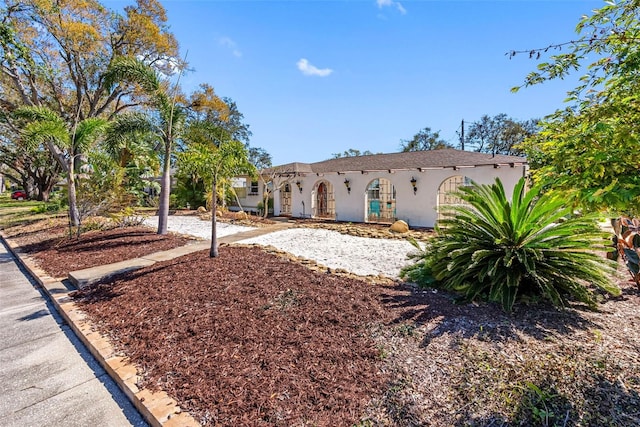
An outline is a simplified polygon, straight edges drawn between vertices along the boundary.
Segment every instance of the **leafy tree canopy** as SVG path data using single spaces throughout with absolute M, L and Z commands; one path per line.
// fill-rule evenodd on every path
M 108 119 L 128 108 L 138 106 L 140 102 L 141 88 L 131 84 L 114 84 L 105 77 L 107 69 L 117 57 L 126 56 L 140 58 L 155 69 L 167 74 L 184 65 L 177 60 L 178 44 L 168 29 L 164 10 L 157 0 L 139 0 L 136 5 L 127 7 L 123 16 L 112 12 L 96 1 L 50 0 L 6 0 L 0 10 L 0 106 L 7 120 L 0 123 L 2 136 L 17 141 L 37 141 L 45 146 L 68 176 L 70 217 L 75 226 L 79 224 L 78 211 L 75 199 L 74 176 L 79 166 L 77 160 L 86 159 L 86 153 L 103 124 L 99 119 Z
M 576 204 L 594 210 L 608 209 L 620 212 L 637 213 L 640 200 L 640 180 L 638 176 L 640 165 L 640 151 L 638 147 L 640 131 L 640 103 L 638 97 L 640 86 L 640 3 L 635 0 L 608 1 L 605 6 L 582 18 L 575 29 L 579 37 L 575 40 L 528 51 L 529 56 L 537 59 L 545 57 L 550 52 L 561 52 L 546 58 L 538 65 L 538 69 L 527 76 L 521 87 L 542 83 L 548 80 L 561 78 L 582 68 L 587 71 L 580 79 L 580 84 L 568 93 L 568 106 L 545 118 L 539 135 L 526 141 L 522 147 L 531 162 L 535 180 L 573 197 Z M 512 51 L 510 56 L 518 55 L 524 52 Z
M 479 121 L 471 123 L 465 136 L 465 149 L 472 149 L 475 151 L 495 154 L 514 155 L 522 155 L 522 150 L 518 147 L 525 139 L 533 135 L 537 132 L 537 120 L 518 121 L 509 117 L 504 113 L 491 117 L 484 114 Z
M 345 157 L 355 157 L 375 154 L 368 150 L 366 150 L 362 153 L 361 151 L 356 149 L 351 148 L 341 153 L 333 153 L 332 156 L 333 159 Z
M 440 137 L 439 131 L 432 131 L 430 127 L 425 127 L 415 134 L 411 140 L 402 140 L 401 143 L 400 148 L 402 152 L 437 150 L 435 149 L 453 148 L 452 146 Z
M 115 113 L 136 104 L 135 91 L 129 86 L 114 86 L 109 88 L 104 79 L 104 74 L 111 62 L 118 56 L 137 57 L 161 72 L 169 74 L 182 65 L 178 59 L 178 44 L 168 29 L 165 11 L 157 0 L 138 0 L 135 6 L 125 8 L 125 17 L 109 11 L 97 1 L 49 0 L 5 0 L 5 9 L 0 9 L 0 81 L 4 90 L 0 94 L 0 102 L 4 108 L 14 109 L 21 105 L 34 106 L 46 106 L 57 113 L 68 122 L 77 122 L 86 118 Z

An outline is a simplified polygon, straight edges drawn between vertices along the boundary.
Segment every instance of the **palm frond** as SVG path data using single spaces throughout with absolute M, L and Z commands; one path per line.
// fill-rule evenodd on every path
M 94 117 L 85 119 L 79 122 L 72 137 L 75 149 L 82 152 L 88 149 L 107 129 L 109 125 L 107 121 L 103 119 Z
M 130 82 L 140 85 L 144 91 L 152 95 L 159 91 L 161 86 L 161 81 L 156 71 L 142 61 L 132 57 L 118 57 L 113 60 L 103 77 L 105 86 L 111 89 L 117 84 L 123 82 Z
M 18 119 L 23 121 L 23 134 L 24 140 L 29 147 L 34 147 L 40 144 L 48 142 L 52 142 L 62 147 L 68 146 L 70 141 L 67 125 L 63 119 L 55 112 L 45 107 L 30 107 L 21 107 L 13 112 L 13 116 Z
M 542 296 L 556 305 L 565 305 L 571 298 L 595 306 L 595 299 L 589 286 L 594 286 L 615 295 L 620 291 L 611 283 L 610 278 L 614 271 L 614 265 L 596 253 L 605 248 L 606 236 L 598 229 L 594 216 L 573 216 L 571 209 L 564 200 L 548 195 L 540 195 L 540 188 L 534 188 L 526 193 L 524 178 L 515 185 L 509 201 L 502 184 L 498 179 L 493 185 L 474 185 L 461 189 L 456 195 L 468 204 L 450 207 L 437 230 L 437 234 L 419 255 L 412 257 L 419 262 L 402 270 L 402 276 L 426 286 L 443 288 L 460 293 L 464 301 L 481 298 L 500 303 L 505 311 L 510 311 L 520 297 Z

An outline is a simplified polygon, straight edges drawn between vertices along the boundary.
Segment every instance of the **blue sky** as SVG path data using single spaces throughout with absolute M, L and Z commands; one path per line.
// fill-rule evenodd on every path
M 233 98 L 253 132 L 250 145 L 263 148 L 271 154 L 275 165 L 293 162 L 317 162 L 350 148 L 385 153 L 398 151 L 401 140 L 409 139 L 425 126 L 440 132 L 442 138 L 456 144 L 462 119 L 469 124 L 485 114 L 492 115 L 503 113 L 520 120 L 543 117 L 562 107 L 566 91 L 575 86 L 577 77 L 524 89 L 515 94 L 509 92 L 511 87 L 521 84 L 526 74 L 536 68 L 536 63 L 523 55 L 510 59 L 504 54 L 511 50 L 526 50 L 576 38 L 575 26 L 582 15 L 604 5 L 603 1 L 579 0 L 513 0 L 491 1 L 425 0 L 421 1 L 367 0 L 322 1 L 164 0 L 170 26 L 194 71 L 183 77 L 183 86 L 188 93 L 202 83 L 212 84 L 218 95 Z M 131 2 L 110 0 L 108 7 L 122 7 Z

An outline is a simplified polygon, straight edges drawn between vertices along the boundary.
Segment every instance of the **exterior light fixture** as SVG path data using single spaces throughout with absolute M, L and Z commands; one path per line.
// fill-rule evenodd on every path
M 302 185 L 301 181 L 298 180 L 296 183 L 296 184 L 298 188 L 300 193 L 302 193 L 303 189 L 302 190 Z
M 348 194 L 350 194 L 351 189 L 350 184 L 350 180 L 346 178 L 345 178 L 344 182 L 346 189 L 347 187 Z
M 412 177 L 410 181 L 411 184 L 413 189 L 414 195 L 417 193 L 417 186 L 416 188 L 417 181 L 415 177 Z

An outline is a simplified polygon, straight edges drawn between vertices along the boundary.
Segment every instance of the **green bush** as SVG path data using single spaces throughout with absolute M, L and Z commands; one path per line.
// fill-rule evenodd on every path
M 256 205 L 256 209 L 257 209 L 260 216 L 264 213 L 264 203 L 265 202 L 261 201 Z M 274 203 L 274 199 L 269 197 L 268 201 L 268 205 L 269 213 L 273 213 Z
M 59 200 L 54 200 L 50 202 L 43 202 L 31 208 L 31 212 L 39 214 L 50 212 L 56 212 L 60 211 L 63 207 Z
M 135 227 L 139 226 L 143 224 L 147 217 L 143 215 L 138 214 L 132 207 L 128 207 L 116 213 L 112 213 L 110 216 L 111 220 L 116 227 L 122 228 L 131 227 Z
M 521 179 L 515 187 L 510 203 L 505 193 L 502 183 L 497 179 L 493 185 L 477 185 L 461 188 L 457 194 L 466 204 L 447 207 L 444 218 L 436 227 L 436 236 L 411 257 L 418 261 L 402 270 L 402 276 L 424 286 L 449 290 L 460 294 L 462 302 L 480 299 L 501 303 L 504 311 L 511 311 L 516 300 L 544 298 L 556 305 L 564 305 L 572 298 L 594 307 L 596 301 L 589 283 L 616 296 L 621 291 L 610 282 L 610 276 L 614 271 L 614 265 L 595 251 L 603 251 L 607 242 L 606 235 L 598 227 L 593 216 L 574 216 L 566 201 L 548 194 L 540 195 L 540 187 L 525 191 L 525 180 Z
M 175 208 L 182 208 L 187 206 L 196 207 L 205 205 L 207 201 L 206 196 L 207 191 L 202 180 L 183 179 L 178 179 L 178 181 L 175 190 Z

